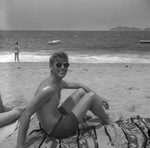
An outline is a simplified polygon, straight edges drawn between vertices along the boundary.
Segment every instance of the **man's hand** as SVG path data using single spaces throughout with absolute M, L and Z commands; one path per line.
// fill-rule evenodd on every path
M 102 104 L 106 110 L 109 110 L 109 104 L 108 100 L 101 97 L 97 95 L 100 99 L 102 102 Z
M 108 100 L 102 100 L 103 105 L 107 111 L 108 109 L 109 111 L 109 105 Z

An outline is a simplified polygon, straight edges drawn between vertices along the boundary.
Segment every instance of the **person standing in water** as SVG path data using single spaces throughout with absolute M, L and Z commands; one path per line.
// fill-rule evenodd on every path
M 12 48 L 14 49 L 14 60 L 16 63 L 16 59 L 19 63 L 19 52 L 20 48 L 18 42 L 16 42 Z

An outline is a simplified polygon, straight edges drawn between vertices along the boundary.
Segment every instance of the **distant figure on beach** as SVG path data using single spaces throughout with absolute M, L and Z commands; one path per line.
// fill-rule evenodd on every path
M 13 107 L 15 108 L 11 107 L 4 106 L 1 98 L 1 93 L 0 95 L 0 127 L 4 126 L 10 123 L 19 118 L 25 109 L 25 107 Z
M 85 85 L 79 83 L 73 82 L 68 82 L 62 79 L 66 76 L 68 69 L 69 65 L 69 61 L 67 53 L 62 52 L 56 52 L 50 57 L 49 62 L 50 72 L 50 76 L 41 82 L 35 93 L 34 97 L 28 105 L 26 109 L 23 113 L 20 119 L 20 123 L 19 128 L 17 142 L 17 148 L 24 148 L 25 146 L 26 135 L 29 127 L 30 121 L 31 116 L 35 113 L 42 127 L 47 134 L 51 137 L 58 138 L 56 139 L 62 138 L 66 138 L 72 135 L 77 128 L 78 124 L 82 122 L 88 110 L 92 111 L 93 114 L 100 118 L 102 124 L 107 125 L 115 121 L 117 121 L 105 110 L 110 108 L 107 100 L 101 97 Z M 75 89 L 74 93 L 72 94 L 59 106 L 61 95 L 62 89 Z
M 16 63 L 16 59 L 19 63 L 19 52 L 20 48 L 18 42 L 16 42 L 12 48 L 14 49 L 14 60 Z

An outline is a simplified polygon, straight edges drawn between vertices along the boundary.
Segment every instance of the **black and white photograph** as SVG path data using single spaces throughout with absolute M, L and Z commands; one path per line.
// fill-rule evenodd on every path
M 150 44 L 150 0 L 0 0 L 0 148 L 146 148 L 150 147 Z

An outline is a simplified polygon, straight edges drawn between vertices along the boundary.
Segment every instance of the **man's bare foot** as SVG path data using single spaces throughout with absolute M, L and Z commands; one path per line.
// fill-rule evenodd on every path
M 115 122 L 119 121 L 122 117 L 123 116 L 116 114 L 118 113 L 110 113 L 110 122 Z
M 105 123 L 103 122 L 104 125 L 108 125 L 112 123 L 114 123 L 121 120 L 122 119 L 122 115 L 118 115 L 117 113 L 111 112 L 109 114 L 109 121 Z

